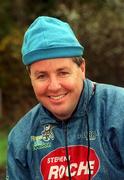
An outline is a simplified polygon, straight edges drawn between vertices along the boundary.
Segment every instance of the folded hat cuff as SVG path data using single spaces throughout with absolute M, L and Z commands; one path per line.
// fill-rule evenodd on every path
M 71 57 L 82 56 L 84 48 L 82 47 L 55 47 L 57 48 L 42 49 L 38 49 L 30 52 L 26 54 L 22 57 L 23 61 L 24 64 L 27 65 L 31 64 L 37 61 L 42 60 L 56 58 L 64 58 Z

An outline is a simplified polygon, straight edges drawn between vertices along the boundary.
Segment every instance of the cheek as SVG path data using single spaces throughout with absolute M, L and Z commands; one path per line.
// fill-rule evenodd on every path
M 83 84 L 83 80 L 80 78 L 74 78 L 72 79 L 71 79 L 64 83 L 63 86 L 64 88 L 69 90 L 70 91 L 76 91 L 74 92 L 79 91 L 82 89 Z
M 82 86 L 83 81 L 82 74 L 77 74 L 71 78 L 67 83 L 68 84 L 72 87 L 76 87 L 74 88 Z
M 64 89 L 70 90 L 74 89 L 75 85 L 75 83 L 74 79 L 70 79 L 72 78 L 65 80 L 62 82 L 61 83 L 61 87 Z
M 46 90 L 45 86 L 40 84 L 41 83 L 32 83 L 33 88 L 36 95 L 36 96 L 40 96 L 40 95 L 44 94 L 44 93 Z

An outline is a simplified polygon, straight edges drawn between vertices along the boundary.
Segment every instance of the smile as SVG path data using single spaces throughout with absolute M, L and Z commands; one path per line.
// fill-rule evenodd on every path
M 54 100 L 58 100 L 63 98 L 66 94 L 62 94 L 64 95 L 54 96 L 50 96 L 48 97 Z

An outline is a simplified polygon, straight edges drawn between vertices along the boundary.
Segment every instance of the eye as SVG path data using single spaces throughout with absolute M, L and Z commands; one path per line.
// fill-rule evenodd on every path
M 39 74 L 37 77 L 37 79 L 42 80 L 46 80 L 47 79 L 47 75 L 45 74 Z
M 64 77 L 68 76 L 70 73 L 67 71 L 61 71 L 60 73 L 59 71 L 59 76 Z

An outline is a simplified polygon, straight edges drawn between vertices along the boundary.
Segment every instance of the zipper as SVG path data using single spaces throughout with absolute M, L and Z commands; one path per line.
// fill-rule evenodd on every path
M 70 167 L 69 153 L 68 150 L 68 145 L 67 132 L 67 123 L 69 122 L 66 122 L 62 121 L 62 126 L 64 133 L 65 145 L 65 149 L 66 157 L 67 161 L 68 173 L 69 180 L 72 180 L 71 176 Z

